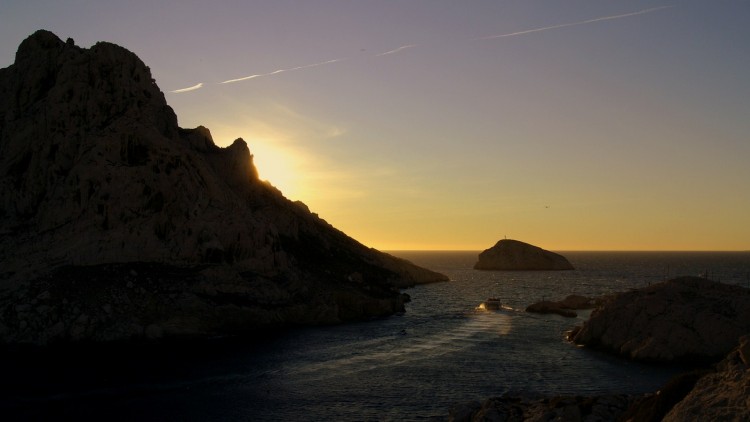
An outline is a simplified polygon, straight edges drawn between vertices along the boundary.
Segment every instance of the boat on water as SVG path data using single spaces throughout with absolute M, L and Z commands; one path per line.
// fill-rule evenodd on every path
M 476 307 L 476 310 L 485 311 L 498 311 L 503 310 L 508 311 L 514 309 L 510 307 L 501 303 L 500 299 L 494 298 L 489 298 L 484 302 L 480 303 L 480 305 Z

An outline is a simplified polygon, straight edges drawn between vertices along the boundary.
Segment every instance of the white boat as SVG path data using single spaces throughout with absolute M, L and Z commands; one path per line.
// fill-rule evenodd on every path
M 495 311 L 503 309 L 503 306 L 500 300 L 496 298 L 490 298 L 483 302 L 477 307 L 477 310 L 488 311 Z

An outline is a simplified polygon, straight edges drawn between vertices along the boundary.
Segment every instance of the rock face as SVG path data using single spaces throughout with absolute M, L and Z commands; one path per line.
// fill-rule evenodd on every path
M 667 362 L 676 361 L 714 361 L 723 357 L 736 345 L 739 337 L 750 332 L 750 290 L 737 286 L 724 284 L 697 277 L 682 277 L 643 288 L 607 297 L 602 306 L 593 311 L 588 321 L 572 335 L 572 340 L 577 343 L 610 351 L 623 356 L 638 360 Z
M 664 418 L 664 422 L 672 422 L 696 420 L 727 421 L 745 421 L 750 420 L 750 337 L 746 336 L 740 340 L 740 345 L 735 349 L 721 362 L 717 366 L 717 372 L 701 377 L 687 396 L 670 410 Z
M 619 420 L 624 421 L 662 421 L 666 414 L 678 403 L 683 400 L 694 387 L 697 381 L 711 371 L 708 369 L 698 369 L 685 373 L 679 374 L 673 377 L 663 386 L 656 392 L 645 394 L 635 402 Z M 712 420 L 708 419 L 698 418 L 697 420 Z
M 426 282 L 445 281 L 446 277 L 361 245 L 308 211 L 307 207 L 287 200 L 277 189 L 259 179 L 246 143 L 240 138 L 227 148 L 216 147 L 207 128 L 182 129 L 147 68 L 136 55 L 121 47 L 103 42 L 85 50 L 46 31 L 38 31 L 20 44 L 14 65 L 0 70 L 0 342 L 8 343 L 127 339 L 133 337 L 208 336 L 297 323 L 332 323 L 388 314 L 401 310 L 407 297 L 396 289 Z
M 526 243 L 515 240 L 508 239 L 504 239 L 497 242 L 495 246 L 480 253 L 478 261 L 474 266 L 474 269 L 483 270 L 572 270 L 575 269 L 566 258 L 560 255 Z

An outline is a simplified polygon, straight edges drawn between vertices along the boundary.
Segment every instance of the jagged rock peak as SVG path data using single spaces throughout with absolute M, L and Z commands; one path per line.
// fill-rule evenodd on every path
M 149 69 L 135 54 L 124 48 L 111 43 L 99 42 L 89 49 L 77 47 L 71 38 L 64 42 L 54 34 L 40 29 L 23 41 L 17 51 L 14 65 L 1 70 L 5 85 L 0 103 L 0 115 L 5 114 L 18 118 L 18 111 L 31 109 L 37 114 L 36 119 L 45 119 L 48 125 L 68 126 L 73 125 L 101 129 L 112 123 L 129 121 L 154 127 L 161 134 L 172 139 L 177 139 L 177 118 L 154 81 Z M 71 114 L 79 118 L 74 122 L 61 122 L 61 117 L 69 118 Z
M 483 270 L 573 270 L 574 268 L 564 256 L 558 254 L 527 243 L 510 239 L 502 239 L 492 247 L 480 253 L 478 261 L 473 268 Z
M 102 177 L 96 171 L 111 172 L 114 167 L 151 166 L 146 174 L 130 174 L 132 184 L 145 184 L 142 191 L 149 192 L 155 187 L 148 179 L 162 171 L 169 173 L 187 157 L 180 147 L 211 155 L 207 160 L 232 186 L 245 186 L 259 179 L 245 141 L 238 140 L 230 147 L 222 149 L 216 146 L 208 129 L 202 126 L 195 129 L 179 129 L 177 119 L 151 75 L 149 68 L 132 52 L 115 44 L 99 42 L 89 49 L 77 47 L 70 38 L 66 43 L 49 31 L 40 30 L 25 39 L 18 49 L 16 63 L 0 71 L 0 194 L 0 215 L 6 218 L 10 226 L 31 223 L 48 228 L 48 223 L 33 220 L 48 210 L 53 219 L 43 218 L 51 224 L 61 224 L 60 204 L 47 208 L 51 195 L 56 195 L 55 200 L 64 201 L 62 194 L 67 193 L 79 198 L 81 208 L 91 207 L 81 199 L 82 189 L 92 196 L 92 190 L 85 186 L 77 191 L 66 192 L 67 187 L 79 185 L 85 180 L 93 187 L 104 179 L 109 184 L 113 176 Z M 138 200 L 128 199 L 130 209 L 135 210 Z M 107 217 L 107 226 L 113 221 Z
M 45 30 L 38 30 L 28 37 L 20 44 L 16 54 L 16 64 L 35 57 L 39 54 L 49 50 L 54 51 L 62 48 L 66 44 L 52 32 Z M 68 39 L 69 44 L 73 44 L 72 39 Z

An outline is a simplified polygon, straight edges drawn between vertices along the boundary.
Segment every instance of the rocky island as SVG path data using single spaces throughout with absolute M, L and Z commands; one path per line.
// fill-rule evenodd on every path
M 13 65 L 0 70 L 0 344 L 34 344 L 223 336 L 297 324 L 325 324 L 388 315 L 402 310 L 407 297 L 399 288 L 448 279 L 444 276 L 364 246 L 328 224 L 300 203 L 290 201 L 271 185 L 259 179 L 247 144 L 240 138 L 224 149 L 215 145 L 208 128 L 182 129 L 147 67 L 135 54 L 117 45 L 101 42 L 87 50 L 46 31 L 38 31 L 21 43 Z
M 574 268 L 566 258 L 561 255 L 548 251 L 536 246 L 516 240 L 506 239 L 502 239 L 492 247 L 480 253 L 478 258 L 478 262 L 474 265 L 474 269 L 481 270 L 537 271 L 556 270 L 573 270 Z

